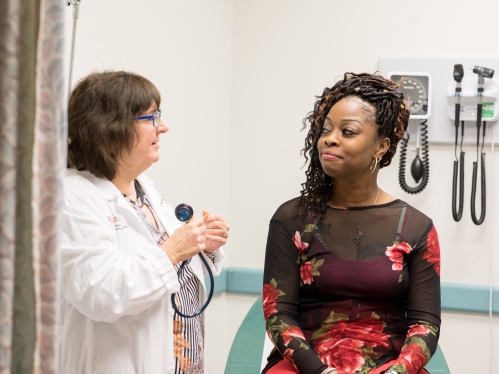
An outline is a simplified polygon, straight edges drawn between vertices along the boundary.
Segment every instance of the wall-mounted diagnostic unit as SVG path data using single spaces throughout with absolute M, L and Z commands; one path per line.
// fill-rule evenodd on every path
M 479 115 L 483 121 L 497 121 L 499 117 L 498 103 L 499 99 L 499 79 L 492 79 L 494 72 L 492 69 L 480 70 L 485 68 L 476 67 L 466 68 L 460 64 L 456 64 L 454 70 L 454 77 L 461 75 L 456 71 L 462 71 L 460 96 L 460 111 L 458 114 L 460 121 L 470 121 L 475 123 Z M 455 104 L 456 92 L 456 82 L 450 79 L 447 91 L 447 114 L 454 122 L 456 118 Z M 479 93 L 482 98 L 481 102 L 482 110 L 479 114 L 477 110 L 479 104 L 478 101 Z M 475 75 L 473 70 L 487 72 L 487 75 Z M 481 79 L 481 83 L 478 83 L 477 79 Z M 481 87 L 481 92 L 478 91 L 480 85 Z
M 410 119 L 419 120 L 416 138 L 416 156 L 411 165 L 411 174 L 418 186 L 414 187 L 410 187 L 406 182 L 405 174 L 408 142 L 410 138 L 409 129 L 405 133 L 404 137 L 401 141 L 399 176 L 399 184 L 404 191 L 411 194 L 416 194 L 424 190 L 429 180 L 429 162 L 427 120 L 431 114 L 432 77 L 429 73 L 423 72 L 392 72 L 387 75 L 392 80 L 399 83 L 401 92 L 404 94 L 404 100 L 405 104 L 410 111 Z M 420 150 L 422 157 L 420 159 Z
M 497 121 L 499 114 L 498 108 L 499 94 L 499 80 L 493 79 L 494 69 L 476 66 L 470 68 L 474 75 L 464 78 L 464 69 L 462 64 L 455 64 L 453 76 L 455 83 L 451 81 L 447 91 L 448 102 L 447 113 L 454 122 L 455 126 L 455 154 L 452 197 L 452 212 L 454 220 L 458 222 L 462 217 L 464 194 L 464 153 L 462 149 L 462 141 L 464 137 L 464 126 L 467 121 L 476 123 L 476 136 L 477 158 L 473 165 L 471 203 L 471 213 L 472 221 L 477 225 L 482 224 L 485 218 L 486 210 L 486 185 L 485 154 L 483 150 L 485 140 L 487 121 Z M 480 161 L 481 205 L 481 212 L 478 218 L 476 212 L 476 203 L 478 176 L 478 165 Z M 457 156 L 457 148 L 459 129 L 461 127 L 461 148 L 459 160 Z M 459 204 L 456 208 L 457 198 L 458 166 L 459 162 Z M 480 147 L 480 135 L 483 141 Z
M 438 186 L 439 192 L 448 197 L 448 204 L 452 203 L 452 218 L 457 222 L 461 220 L 466 207 L 470 208 L 471 218 L 474 224 L 480 225 L 484 222 L 486 210 L 486 181 L 489 185 L 489 191 L 494 191 L 493 179 L 486 180 L 486 169 L 490 175 L 493 161 L 486 165 L 486 152 L 488 143 L 493 154 L 496 142 L 493 129 L 499 121 L 499 79 L 494 78 L 494 71 L 499 69 L 499 58 L 468 57 L 464 58 L 381 58 L 379 62 L 379 71 L 399 84 L 411 113 L 408 129 L 400 143 L 400 167 L 398 175 L 400 185 L 404 191 L 412 194 L 421 192 L 429 181 L 428 141 L 441 145 L 454 145 L 455 155 L 452 183 Z M 411 144 L 410 151 L 416 151 L 416 156 L 409 171 L 419 185 L 415 187 L 408 187 L 405 180 L 406 167 L 405 163 L 408 156 L 409 132 L 413 137 L 417 133 L 416 148 Z M 472 172 L 466 172 L 463 144 L 476 146 L 476 156 Z M 438 165 L 440 180 L 446 173 L 441 173 L 443 165 Z M 465 199 L 465 194 L 468 190 L 470 200 Z M 426 123 L 427 119 L 430 124 L 429 132 Z
M 431 102 L 430 98 L 431 94 L 431 75 L 427 73 L 405 72 L 393 72 L 388 75 L 390 79 L 400 84 L 400 89 L 404 95 L 404 101 L 411 112 L 410 119 L 427 119 L 431 114 Z

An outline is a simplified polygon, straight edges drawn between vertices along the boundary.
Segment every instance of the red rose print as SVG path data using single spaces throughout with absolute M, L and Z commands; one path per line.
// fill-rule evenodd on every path
M 416 374 L 423 368 L 426 363 L 426 357 L 421 346 L 411 343 L 404 348 L 401 352 L 397 360 L 396 359 L 397 364 L 404 366 L 406 368 L 407 374 Z
M 428 326 L 421 325 L 419 324 L 414 324 L 416 325 L 411 325 L 410 327 L 406 338 L 408 339 L 414 335 L 421 335 L 428 336 L 430 330 Z
M 310 244 L 302 242 L 301 239 L 300 232 L 298 231 L 297 230 L 295 234 L 292 238 L 292 240 L 297 248 L 300 255 L 302 255 L 304 251 L 308 246 Z
M 293 337 L 298 338 L 305 339 L 302 330 L 295 326 L 291 326 L 285 330 L 280 334 L 283 339 L 285 347 L 286 345 L 287 347 L 289 343 Z
M 342 321 L 332 326 L 329 333 L 332 336 L 348 336 L 362 341 L 366 343 L 366 345 L 371 347 L 382 346 L 389 347 L 387 342 L 389 335 L 383 333 L 384 325 L 382 322 L 376 319 L 371 318 L 369 319 L 363 319 L 355 321 Z
M 435 227 L 432 227 L 428 235 L 427 242 L 427 247 L 426 252 L 423 257 L 430 263 L 434 265 L 433 266 L 438 275 L 440 276 L 440 250 L 438 236 Z
M 407 254 L 412 251 L 412 247 L 408 244 L 404 242 L 400 242 L 402 243 L 397 243 L 393 246 L 387 247 L 386 254 L 390 259 L 392 262 L 393 260 L 392 270 L 403 270 L 403 254 Z
M 340 374 L 353 373 L 361 369 L 365 362 L 364 354 L 361 348 L 381 346 L 388 347 L 388 342 L 389 335 L 382 333 L 384 326 L 381 321 L 374 319 L 365 319 L 352 322 L 348 321 L 342 321 L 333 325 L 330 329 L 328 333 L 314 340 L 315 349 L 319 355 L 324 364 L 334 367 L 338 370 Z
M 316 351 L 325 365 L 336 368 L 340 374 L 353 373 L 360 370 L 365 362 L 362 351 L 359 349 L 364 346 L 364 343 L 356 339 L 335 337 L 333 338 L 326 338 L 314 347 Z
M 312 266 L 311 261 L 306 261 L 308 262 L 303 263 L 300 268 L 300 275 L 302 280 L 304 284 L 311 284 L 312 282 Z
M 278 297 L 280 292 L 276 288 L 269 284 L 264 284 L 262 294 L 262 300 L 264 315 L 265 320 L 268 320 L 270 316 L 278 311 L 275 309 L 277 297 Z
M 296 366 L 292 358 L 292 356 L 294 352 L 294 350 L 287 348 L 284 352 L 283 357 L 286 361 L 292 365 L 296 370 L 296 372 L 300 372 L 299 371 Z

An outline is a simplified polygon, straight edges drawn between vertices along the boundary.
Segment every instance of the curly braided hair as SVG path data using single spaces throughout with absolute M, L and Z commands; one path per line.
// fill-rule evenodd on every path
M 330 197 L 333 179 L 324 173 L 320 162 L 317 143 L 321 136 L 325 120 L 332 106 L 347 96 L 357 96 L 375 108 L 375 116 L 374 121 L 378 128 L 378 136 L 382 138 L 386 137 L 390 139 L 390 146 L 388 150 L 383 156 L 380 165 L 380 169 L 389 165 L 396 151 L 397 144 L 402 138 L 407 128 L 410 113 L 403 103 L 403 93 L 399 91 L 398 84 L 378 74 L 369 74 L 365 73 L 357 74 L 347 72 L 342 79 L 330 88 L 325 88 L 321 96 L 317 97 L 314 108 L 303 121 L 303 129 L 310 125 L 309 131 L 305 139 L 305 145 L 301 152 L 309 164 L 306 174 L 306 182 L 302 184 L 300 203 L 305 216 L 311 211 L 322 220 L 326 211 L 326 203 Z

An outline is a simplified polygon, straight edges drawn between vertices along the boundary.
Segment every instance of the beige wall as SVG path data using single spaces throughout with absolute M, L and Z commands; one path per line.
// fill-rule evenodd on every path
M 75 61 L 75 80 L 93 69 L 121 68 L 138 72 L 156 83 L 163 95 L 162 113 L 172 128 L 162 141 L 162 160 L 149 171 L 164 199 L 173 204 L 188 202 L 198 211 L 204 208 L 227 215 L 232 226 L 226 266 L 262 268 L 268 222 L 275 209 L 284 201 L 297 196 L 304 178 L 303 162 L 299 154 L 305 133 L 300 132 L 302 118 L 313 108 L 314 97 L 346 71 L 376 71 L 380 57 L 499 57 L 499 49 L 495 40 L 499 3 L 493 0 L 457 1 L 354 0 L 341 2 L 336 0 L 188 0 L 184 1 L 146 0 L 108 0 L 104 2 L 85 2 L 80 6 Z M 411 196 L 402 192 L 397 181 L 398 158 L 379 174 L 381 187 L 414 205 L 434 219 L 440 236 L 442 249 L 442 281 L 449 282 L 499 285 L 499 275 L 498 232 L 494 230 L 499 202 L 492 192 L 493 173 L 499 173 L 499 157 L 487 149 L 489 205 L 485 224 L 479 227 L 472 224 L 469 211 L 471 165 L 475 154 L 472 146 L 466 146 L 466 202 L 463 220 L 455 224 L 450 213 L 451 169 L 455 154 L 452 146 L 431 144 L 431 182 L 422 194 Z M 496 316 L 491 324 L 487 316 L 444 312 L 440 343 L 453 373 L 490 372 L 491 333 L 494 352 L 498 350 L 499 322 Z M 207 315 L 212 374 L 222 373 L 233 336 L 255 296 L 217 295 Z M 428 126 L 451 126 L 447 120 L 431 118 Z M 493 357 L 493 367 L 499 367 L 499 358 Z M 495 190 L 499 188 L 499 181 L 494 177 Z
M 346 2 L 334 1 L 280 1 L 234 1 L 232 109 L 231 125 L 230 214 L 233 229 L 231 266 L 262 267 L 268 220 L 280 203 L 298 195 L 305 176 L 299 152 L 303 145 L 304 133 L 299 131 L 302 118 L 313 109 L 314 97 L 346 71 L 376 71 L 381 57 L 498 57 L 499 51 L 486 35 L 495 35 L 499 3 L 492 1 L 440 1 L 422 0 L 417 2 L 356 0 Z M 414 196 L 404 193 L 398 185 L 398 155 L 390 167 L 380 172 L 380 187 L 412 204 L 434 219 L 440 237 L 442 252 L 442 282 L 449 282 L 499 285 L 499 266 L 499 249 L 496 225 L 499 199 L 492 197 L 492 173 L 499 173 L 499 156 L 491 157 L 490 145 L 487 151 L 488 191 L 488 210 L 486 222 L 478 228 L 471 222 L 469 203 L 472 163 L 475 159 L 475 147 L 466 145 L 466 198 L 463 220 L 459 223 L 454 223 L 451 213 L 451 185 L 454 154 L 453 146 L 431 144 L 430 182 L 425 192 Z M 495 317 L 491 325 L 488 316 L 444 312 L 442 319 L 442 335 L 440 343 L 453 373 L 490 372 L 491 334 L 494 338 L 494 352 L 498 350 L 499 318 Z M 429 132 L 432 126 L 451 126 L 450 120 L 429 118 Z M 495 354 L 492 367 L 498 367 L 499 360 Z M 498 178 L 494 177 L 495 192 L 499 189 Z

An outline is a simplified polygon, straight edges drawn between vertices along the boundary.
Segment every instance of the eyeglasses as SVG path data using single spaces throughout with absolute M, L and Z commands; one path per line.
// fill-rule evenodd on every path
M 155 128 L 159 127 L 160 123 L 161 113 L 161 109 L 159 109 L 159 110 L 151 114 L 152 115 L 142 116 L 138 117 L 137 120 L 146 120 L 151 119 L 153 127 Z

